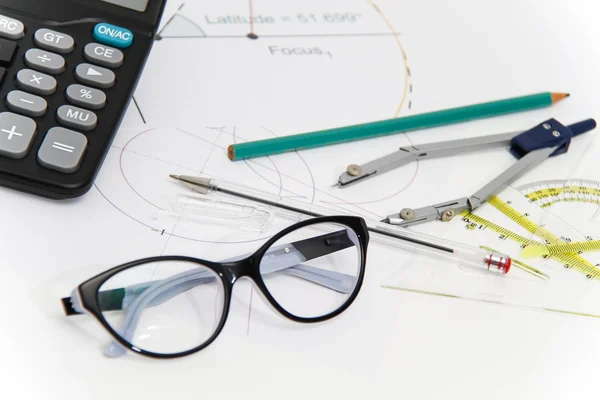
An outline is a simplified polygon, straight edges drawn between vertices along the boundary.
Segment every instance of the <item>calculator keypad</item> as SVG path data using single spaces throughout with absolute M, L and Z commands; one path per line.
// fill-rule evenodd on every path
M 124 109 L 123 97 L 130 95 L 139 66 L 135 63 L 126 64 L 126 54 L 143 60 L 146 54 L 142 48 L 129 49 L 134 39 L 130 30 L 105 23 L 96 24 L 86 21 L 71 25 L 53 25 L 24 16 L 22 21 L 0 14 L 0 100 L 5 107 L 0 107 L 0 176 L 11 183 L 14 176 L 20 190 L 29 179 L 34 192 L 59 198 L 70 197 L 89 187 L 90 181 L 97 170 L 97 162 L 101 162 L 108 143 Z M 143 47 L 150 44 L 146 36 L 140 40 Z M 118 88 L 122 74 L 123 88 Z M 108 98 L 114 95 L 114 103 Z M 73 174 L 69 178 L 62 174 Z
M 50 96 L 56 92 L 58 85 L 57 81 L 52 75 L 59 75 L 66 70 L 66 61 L 63 55 L 71 53 L 76 47 L 75 40 L 69 35 L 50 29 L 42 28 L 35 31 L 33 41 L 40 48 L 32 48 L 25 51 L 24 60 L 29 68 L 21 69 L 16 76 L 17 85 L 21 90 L 12 90 L 6 97 L 6 105 L 12 112 L 0 113 L 0 155 L 16 158 L 23 158 L 29 150 L 36 131 L 35 121 L 22 115 L 37 117 L 44 115 L 48 108 L 47 100 L 37 95 Z M 95 88 L 107 89 L 114 86 L 116 78 L 114 72 L 104 67 L 119 68 L 124 62 L 124 52 L 106 45 L 92 42 L 83 47 L 83 57 L 91 63 L 81 63 L 74 69 L 74 78 L 90 87 L 78 84 L 70 84 L 65 91 L 65 97 L 72 105 L 61 105 L 56 112 L 56 120 L 60 125 L 86 132 L 94 131 L 98 123 L 98 116 L 90 110 L 101 110 L 106 104 L 106 93 Z M 43 167 L 64 173 L 72 173 L 77 171 L 83 159 L 88 143 L 86 136 L 78 132 L 60 127 L 54 127 L 47 132 L 37 154 L 37 160 Z M 18 21 L 0 15 L 0 36 L 16 38 L 24 31 L 24 25 Z M 0 39 L 0 65 L 10 63 L 17 47 L 14 41 Z M 121 45 L 134 36 L 127 30 L 117 31 L 119 38 L 116 43 Z M 111 27 L 104 33 L 109 36 L 116 27 Z M 0 81 L 5 70 L 0 66 Z M 117 43 L 121 38 L 126 40 Z

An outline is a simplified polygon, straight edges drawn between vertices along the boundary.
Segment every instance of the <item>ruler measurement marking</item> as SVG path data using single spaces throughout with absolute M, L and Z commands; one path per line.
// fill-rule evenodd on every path
M 551 244 L 562 240 L 547 230 L 539 226 L 517 211 L 509 205 L 498 198 L 494 196 L 489 201 L 489 203 L 512 220 L 531 233 L 536 235 L 547 241 Z M 570 268 L 574 268 L 586 273 L 591 278 L 596 278 L 600 276 L 600 269 L 599 269 L 579 255 L 573 252 L 556 255 L 552 257 L 560 261 L 566 266 Z
M 540 227 L 519 213 L 513 208 L 496 197 L 492 197 L 488 203 L 493 206 L 508 217 L 533 234 L 539 235 L 543 239 L 552 242 L 560 241 L 560 239 L 548 231 Z M 506 237 L 522 245 L 545 245 L 542 243 L 522 236 L 475 214 L 465 212 L 462 218 L 489 229 Z M 561 262 L 564 265 L 585 273 L 589 278 L 596 278 L 600 277 L 600 270 L 588 261 L 584 259 L 576 253 L 562 253 L 564 254 L 552 255 L 549 257 Z

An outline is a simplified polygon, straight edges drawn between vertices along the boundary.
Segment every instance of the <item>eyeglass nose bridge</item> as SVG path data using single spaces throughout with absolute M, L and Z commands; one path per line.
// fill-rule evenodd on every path
M 243 277 L 249 277 L 255 280 L 256 276 L 256 269 L 255 265 L 258 261 L 252 256 L 250 256 L 241 260 L 227 263 L 222 265 L 222 266 L 226 273 L 225 277 L 228 282 L 232 285 L 239 279 Z

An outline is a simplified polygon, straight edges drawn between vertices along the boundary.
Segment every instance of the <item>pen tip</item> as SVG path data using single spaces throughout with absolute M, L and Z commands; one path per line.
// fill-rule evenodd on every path
M 176 180 L 180 180 L 180 175 L 178 175 L 170 174 L 169 177 Z
M 340 182 L 336 183 L 335 184 L 330 187 L 332 188 L 338 187 L 341 185 L 338 183 Z

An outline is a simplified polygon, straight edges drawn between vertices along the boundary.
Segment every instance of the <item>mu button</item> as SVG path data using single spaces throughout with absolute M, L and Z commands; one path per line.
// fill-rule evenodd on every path
M 96 114 L 90 111 L 80 108 L 68 105 L 62 105 L 57 111 L 57 118 L 61 124 L 73 128 L 85 131 L 91 131 L 97 126 L 97 118 Z

